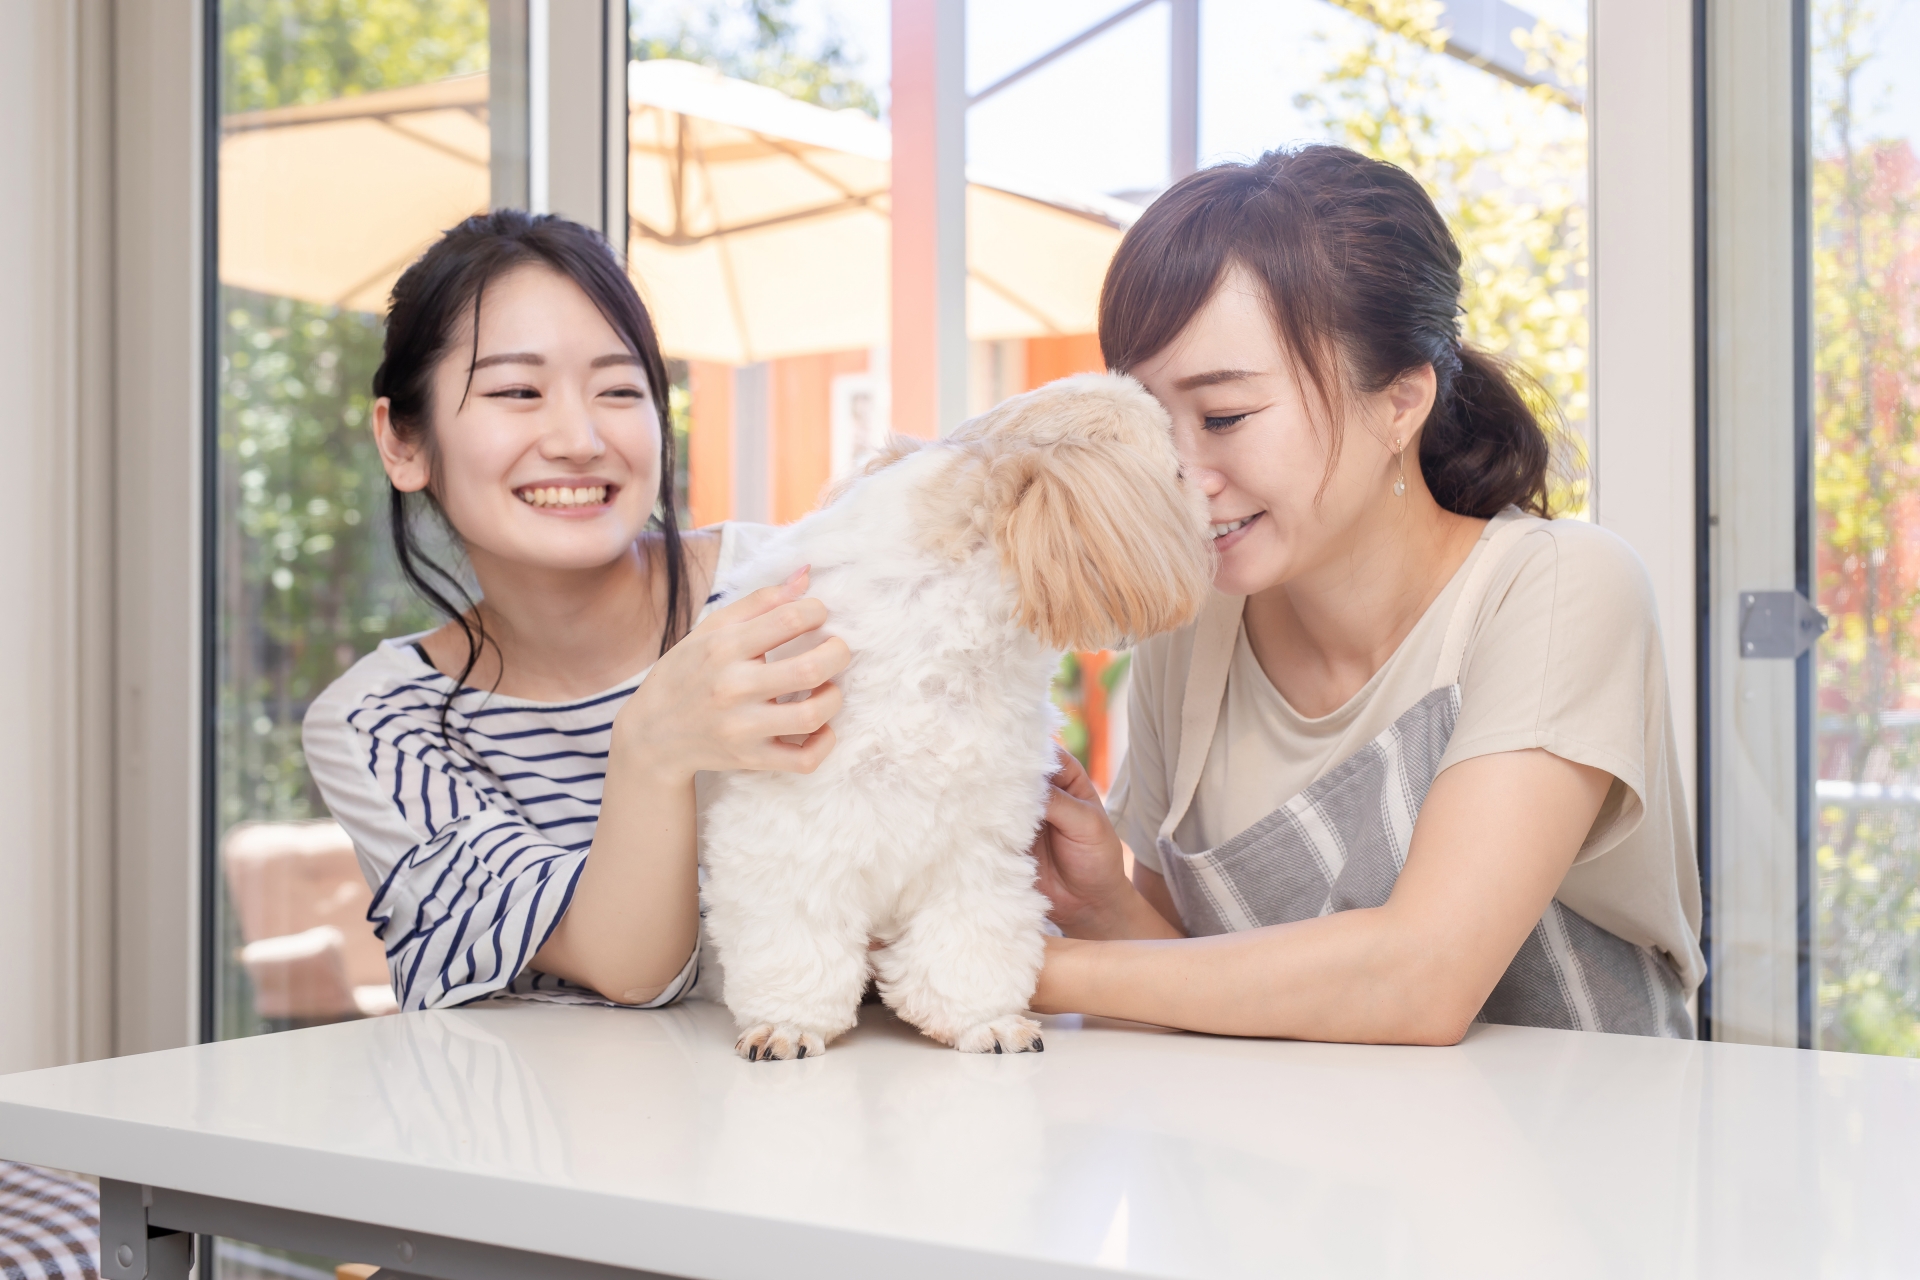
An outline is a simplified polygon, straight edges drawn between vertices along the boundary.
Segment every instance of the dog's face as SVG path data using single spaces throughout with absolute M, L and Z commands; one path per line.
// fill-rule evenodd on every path
M 954 457 L 921 488 L 922 527 L 933 548 L 959 559 L 991 548 L 1017 592 L 1017 620 L 1053 649 L 1098 649 L 1136 640 L 1182 625 L 1195 615 L 1210 583 L 1213 561 L 1204 498 L 1182 480 L 1166 411 L 1130 377 L 1091 373 L 1064 379 L 1014 398 L 965 424 L 947 440 Z

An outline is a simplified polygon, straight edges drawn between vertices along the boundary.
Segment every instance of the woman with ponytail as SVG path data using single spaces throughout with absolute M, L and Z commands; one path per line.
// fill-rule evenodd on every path
M 1208 501 L 1217 557 L 1216 592 L 1192 627 L 1144 642 L 1132 658 L 1128 757 L 1104 810 L 1084 774 L 1066 756 L 1035 851 L 1058 926 L 1033 1004 L 1225 1034 L 1368 1042 L 1456 1043 L 1474 1020 L 1689 1037 L 1688 998 L 1703 977 L 1699 895 L 1651 590 L 1642 564 L 1620 539 L 1586 522 L 1551 518 L 1549 468 L 1555 454 L 1540 390 L 1460 338 L 1461 254 L 1432 201 L 1406 172 L 1342 148 L 1319 145 L 1201 171 L 1175 185 L 1128 231 L 1105 280 L 1099 329 L 1106 363 L 1139 379 L 1169 409 L 1181 462 Z
M 404 575 L 449 621 L 434 631 L 385 641 L 316 699 L 305 721 L 306 761 L 332 813 L 352 838 L 375 897 L 369 914 L 386 946 L 395 993 L 404 1009 L 447 1007 L 496 995 L 651 1006 L 679 999 L 698 978 L 695 772 L 722 769 L 811 771 L 831 748 L 846 644 L 833 638 L 802 655 L 768 663 L 766 652 L 821 626 L 824 607 L 805 596 L 805 574 L 712 611 L 699 609 L 715 578 L 772 530 L 733 523 L 683 537 L 675 524 L 666 371 L 648 312 L 604 239 L 560 218 L 504 210 L 474 217 L 446 234 L 395 283 L 372 424 L 390 484 L 391 533 Z M 456 566 L 437 563 L 415 538 L 419 519 L 438 521 L 480 588 L 472 599 Z M 817 696 L 782 705 L 774 699 L 806 689 Z

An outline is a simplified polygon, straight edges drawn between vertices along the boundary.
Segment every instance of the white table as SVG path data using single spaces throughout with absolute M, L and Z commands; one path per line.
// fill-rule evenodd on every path
M 1457 1049 L 1246 1042 L 1052 1018 L 1043 1055 L 970 1057 L 934 1046 L 870 1007 L 862 1027 L 817 1060 L 748 1064 L 734 1057 L 725 1010 L 699 1003 L 657 1013 L 500 1003 L 470 1010 L 408 1015 L 0 1077 L 0 1157 L 96 1173 L 105 1181 L 104 1275 L 111 1280 L 184 1276 L 184 1230 L 216 1233 L 457 1280 L 662 1274 L 729 1280 L 1070 1276 L 1101 1269 L 1179 1277 L 1878 1276 L 1920 1273 L 1920 1061 L 1481 1026 Z

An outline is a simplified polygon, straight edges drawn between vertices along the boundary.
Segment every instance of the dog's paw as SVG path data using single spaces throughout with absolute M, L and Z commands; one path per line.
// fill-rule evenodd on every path
M 960 1052 L 1001 1054 L 1044 1051 L 1040 1024 L 1024 1015 L 1008 1015 L 967 1029 L 955 1038 L 953 1045 Z
M 735 1043 L 736 1053 L 750 1061 L 800 1059 L 821 1056 L 825 1051 L 825 1041 L 818 1035 L 790 1025 L 761 1023 L 745 1031 Z

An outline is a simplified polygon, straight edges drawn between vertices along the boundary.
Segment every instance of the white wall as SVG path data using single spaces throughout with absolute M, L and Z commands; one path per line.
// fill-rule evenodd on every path
M 0 508 L 0 975 L 0 1072 L 183 1044 L 194 1038 L 197 875 L 199 403 L 199 0 L 0 0 L 0 267 L 0 456 L 9 495 Z
M 0 504 L 0 974 L 0 1071 L 19 1070 L 99 1055 L 109 1049 L 110 1017 L 104 832 L 82 779 L 80 678 L 101 645 L 86 645 L 78 632 L 84 594 L 81 496 L 91 489 L 81 451 L 83 415 L 102 406 L 87 382 L 105 374 L 112 353 L 83 348 L 79 136 L 97 122 L 80 112 L 79 53 L 83 9 L 60 0 L 0 0 L 0 166 L 0 325 L 0 452 L 9 480 L 9 500 Z
M 91 12 L 110 11 L 112 27 L 101 65 L 112 90 L 110 132 L 94 150 L 112 154 L 111 223 L 100 230 L 101 253 L 111 257 L 111 300 L 98 312 L 110 326 L 111 364 L 111 487 L 102 490 L 98 505 L 111 509 L 110 564 L 99 565 L 93 580 L 111 579 L 111 616 L 99 629 L 112 637 L 110 721 L 97 736 L 112 740 L 112 804 L 113 1053 L 139 1052 L 188 1043 L 197 1038 L 199 672 L 202 226 L 201 215 L 201 0 L 76 0 Z
M 1692 34 L 1690 6 L 1669 0 L 1593 0 L 1591 108 L 1593 195 L 1593 370 L 1595 506 L 1598 522 L 1632 543 L 1649 568 L 1659 609 L 1673 714 L 1690 808 L 1697 806 L 1696 754 L 1695 411 Z

